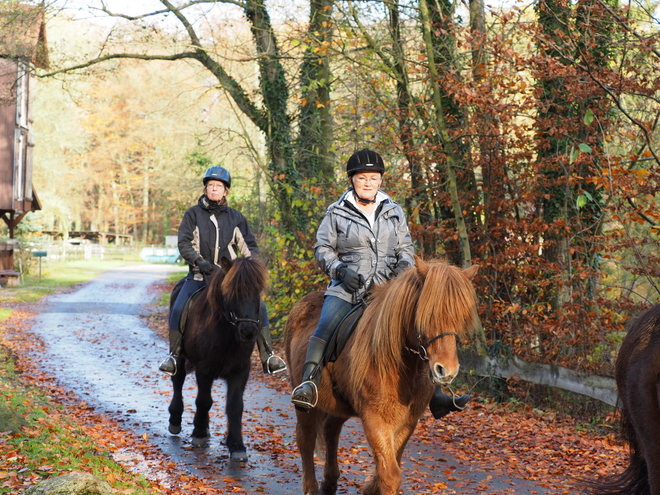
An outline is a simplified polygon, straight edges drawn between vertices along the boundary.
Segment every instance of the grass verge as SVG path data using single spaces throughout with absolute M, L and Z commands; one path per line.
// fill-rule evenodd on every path
M 86 405 L 54 384 L 51 377 L 40 376 L 38 363 L 17 362 L 21 346 L 37 346 L 41 344 L 31 340 L 29 307 L 16 310 L 9 307 L 1 307 L 3 303 L 31 303 L 46 295 L 87 281 L 106 270 L 128 263 L 119 261 L 78 261 L 67 263 L 58 263 L 42 273 L 42 278 L 27 278 L 20 287 L 0 288 L 0 402 L 26 420 L 28 426 L 18 433 L 0 432 L 0 494 L 17 494 L 44 479 L 76 471 L 92 474 L 109 483 L 118 494 L 178 493 L 125 468 L 113 460 L 113 454 L 122 449 L 138 450 L 145 456 L 149 450 L 146 440 L 144 445 L 127 445 L 129 435 L 124 435 L 120 426 L 88 409 Z M 8 332 L 21 337 L 7 339 Z M 149 453 L 154 460 L 159 454 Z M 172 274 L 180 278 L 182 273 Z

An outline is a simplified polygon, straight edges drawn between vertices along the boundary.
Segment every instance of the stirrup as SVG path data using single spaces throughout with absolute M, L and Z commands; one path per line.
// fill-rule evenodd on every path
M 171 353 L 159 366 L 159 370 L 171 376 L 176 375 L 177 371 L 177 360 Z
M 294 389 L 291 395 L 291 402 L 296 406 L 302 408 L 306 410 L 310 409 L 315 408 L 318 402 L 318 389 L 316 383 L 311 380 L 304 381 L 295 388 Z M 309 383 L 313 388 L 313 402 L 302 398 L 296 398 L 296 393 L 301 391 L 302 388 Z
M 285 361 L 279 357 L 273 354 L 271 354 L 263 364 L 263 369 L 265 373 L 273 375 L 279 373 L 283 372 L 287 370 L 287 366 Z

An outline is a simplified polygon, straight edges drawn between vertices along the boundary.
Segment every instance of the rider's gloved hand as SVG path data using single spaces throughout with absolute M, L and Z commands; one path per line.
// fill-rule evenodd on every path
M 404 261 L 400 262 L 399 262 L 393 271 L 395 277 L 398 276 L 403 273 L 406 269 L 410 267 L 410 264 Z
M 197 265 L 201 273 L 205 275 L 209 275 L 213 270 L 214 268 L 212 264 L 212 263 L 203 258 L 201 258 L 196 261 L 196 265 Z
M 343 264 L 337 271 L 337 277 L 345 286 L 349 292 L 353 292 L 357 291 L 360 287 L 364 286 L 364 280 L 363 276 L 359 274 L 354 270 Z

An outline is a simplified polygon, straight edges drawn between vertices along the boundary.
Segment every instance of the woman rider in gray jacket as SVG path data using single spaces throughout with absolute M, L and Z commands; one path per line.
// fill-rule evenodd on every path
M 159 370 L 172 375 L 176 374 L 176 359 L 179 355 L 182 335 L 179 328 L 179 318 L 188 300 L 196 291 L 205 286 L 205 278 L 218 268 L 222 256 L 233 259 L 240 255 L 244 257 L 258 256 L 258 246 L 245 217 L 238 211 L 228 206 L 226 198 L 231 186 L 231 175 L 224 167 L 217 165 L 207 169 L 203 177 L 204 193 L 198 200 L 198 204 L 193 206 L 186 211 L 178 230 L 178 246 L 180 254 L 189 265 L 189 274 L 173 288 L 173 294 L 178 294 L 170 316 L 170 355 L 160 364 Z M 262 323 L 261 334 L 257 341 L 264 372 L 271 374 L 283 371 L 287 368 L 285 362 L 272 353 L 268 319 L 265 303 L 262 302 Z
M 414 264 L 414 249 L 403 209 L 380 189 L 384 167 L 384 162 L 379 154 L 371 150 L 364 149 L 353 154 L 349 159 L 346 166 L 350 187 L 340 198 L 328 208 L 317 232 L 315 255 L 318 265 L 331 279 L 326 291 L 320 318 L 316 331 L 310 340 L 303 370 L 303 382 L 292 391 L 291 401 L 297 407 L 306 411 L 316 406 L 321 375 L 321 363 L 327 344 L 338 324 L 356 304 L 360 303 L 369 289 L 374 285 L 379 285 L 396 276 Z M 462 409 L 470 396 L 463 396 L 455 399 L 442 393 L 438 386 L 430 405 L 434 416 L 441 417 L 454 410 Z

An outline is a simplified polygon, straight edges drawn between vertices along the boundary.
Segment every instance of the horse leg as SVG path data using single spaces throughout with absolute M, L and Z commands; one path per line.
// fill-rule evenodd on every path
M 406 424 L 401 428 L 395 436 L 395 446 L 397 454 L 396 455 L 397 462 L 400 466 L 404 450 L 417 425 L 417 420 L 412 420 L 414 421 Z
M 340 434 L 343 426 L 346 420 L 332 415 L 328 415 L 323 424 L 325 441 L 326 455 L 323 472 L 323 480 L 321 486 L 321 494 L 326 495 L 334 495 L 337 490 L 337 483 L 340 473 L 337 455 Z
M 654 383 L 642 384 L 647 386 L 640 386 L 634 395 L 637 397 L 636 401 L 629 405 L 629 414 L 639 441 L 644 459 L 646 463 L 646 470 L 648 474 L 648 487 L 650 495 L 660 495 L 660 381 L 654 379 Z M 651 374 L 644 369 L 646 375 Z
M 228 425 L 227 444 L 230 454 L 230 460 L 238 462 L 247 462 L 248 458 L 242 435 L 242 418 L 244 407 L 243 395 L 247 382 L 249 374 L 249 367 L 247 367 L 244 372 L 239 375 L 226 380 L 227 386 L 227 393 L 225 411 L 227 418 Z
M 375 470 L 373 478 L 363 489 L 363 495 L 397 495 L 401 480 L 401 470 L 397 458 L 399 446 L 395 446 L 395 435 L 393 429 L 396 429 L 397 421 L 385 421 L 378 412 L 369 412 L 363 416 L 362 421 L 366 437 L 371 447 L 375 465 Z
M 297 421 L 296 426 L 296 441 L 301 459 L 303 473 L 302 482 L 303 495 L 319 495 L 319 488 L 315 473 L 314 453 L 316 445 L 317 435 L 322 413 L 316 409 L 312 409 L 307 412 L 296 410 Z
M 173 388 L 173 395 L 168 410 L 170 415 L 169 422 L 169 432 L 172 434 L 179 434 L 181 431 L 182 416 L 184 409 L 182 390 L 186 377 L 185 360 L 179 357 L 179 363 L 178 372 L 171 377 Z
M 192 435 L 192 446 L 199 447 L 204 446 L 209 436 L 209 411 L 213 403 L 211 392 L 212 389 L 213 379 L 210 374 L 203 374 L 196 372 L 198 391 L 195 403 L 196 405 L 196 410 L 193 422 L 194 427 Z

